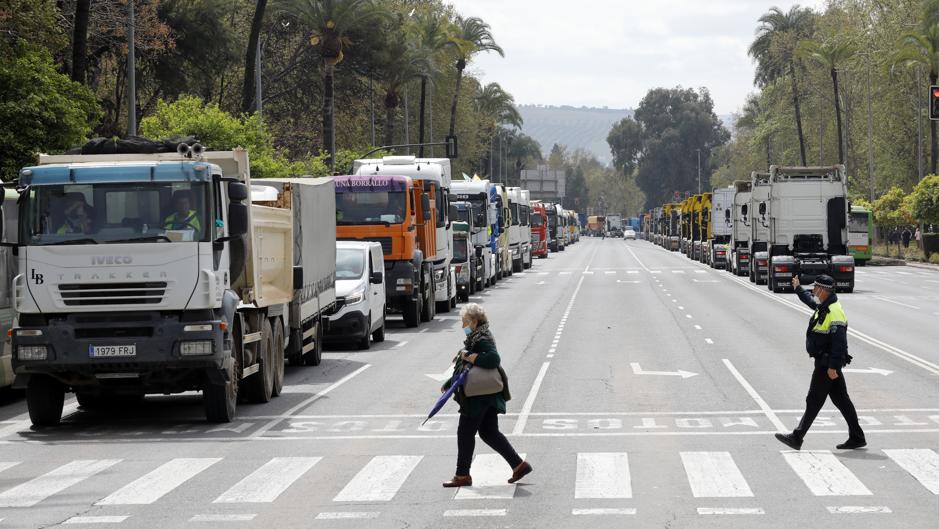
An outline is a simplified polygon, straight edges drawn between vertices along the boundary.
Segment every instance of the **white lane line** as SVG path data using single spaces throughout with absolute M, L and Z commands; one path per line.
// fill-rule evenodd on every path
M 728 359 L 722 359 L 724 364 L 745 390 L 754 400 L 758 406 L 769 420 L 775 426 L 779 432 L 789 431 L 773 410 L 745 378 L 740 373 Z
M 672 273 L 675 274 L 684 274 L 687 273 L 683 270 L 672 270 Z
M 97 505 L 145 505 L 152 504 L 190 479 L 202 472 L 221 460 L 221 458 L 179 458 L 172 460 L 116 491 L 98 502 Z
M 692 315 L 690 314 L 686 314 L 685 317 L 689 319 L 692 319 Z
M 627 250 L 638 263 L 642 269 L 649 273 L 661 273 L 658 270 L 654 271 L 648 268 L 638 257 L 632 249 L 632 248 L 627 246 Z
M 0 462 L 0 472 L 2 472 L 19 464 L 19 462 Z
M 429 328 L 426 328 L 426 327 L 420 331 L 419 330 L 419 334 L 425 333 L 429 331 Z
M 395 348 L 399 348 L 403 347 L 408 344 L 408 341 L 402 341 L 394 346 Z
M 272 428 L 287 419 L 292 415 L 301 410 L 307 407 L 363 372 L 371 366 L 371 364 L 366 364 L 337 381 L 319 393 L 308 398 L 291 408 L 280 417 L 269 422 L 251 435 L 248 439 L 255 439 L 260 437 Z
M 379 512 L 371 511 L 362 511 L 358 512 L 351 511 L 347 512 L 322 512 L 316 515 L 316 519 L 321 520 L 332 520 L 355 519 L 372 519 L 377 518 L 380 514 Z
M 224 522 L 248 522 L 253 520 L 256 516 L 256 514 L 200 514 L 192 517 L 189 521 L 192 522 L 207 522 L 211 523 Z
M 700 274 L 704 274 L 708 272 L 704 270 L 703 270 L 695 270 L 695 273 Z
M 270 503 L 274 501 L 296 481 L 321 460 L 321 457 L 275 457 L 233 486 L 212 502 L 215 503 Z
M 30 507 L 57 493 L 62 491 L 122 461 L 121 459 L 107 459 L 103 460 L 75 460 L 34 479 L 0 493 L 0 508 L 25 507 Z
M 935 495 L 939 495 L 939 454 L 930 449 L 884 449 L 884 453 L 902 468 L 916 479 L 927 489 Z
M 896 305 L 914 309 L 920 310 L 920 307 L 892 300 L 888 298 L 880 296 L 872 295 L 872 298 L 887 302 Z
M 504 509 L 454 509 L 445 511 L 443 515 L 445 517 L 497 517 L 506 516 L 508 510 Z
M 678 307 L 679 310 L 684 310 L 684 307 L 680 305 Z
M 713 340 L 709 338 L 705 338 L 705 343 L 713 345 L 714 343 L 714 341 Z
M 552 358 L 556 355 L 552 354 L 548 354 L 547 353 L 546 358 Z
M 872 495 L 872 493 L 836 456 L 829 451 L 782 451 L 785 460 L 802 480 L 813 494 L 817 496 L 839 496 Z
M 618 273 L 615 271 L 605 271 L 604 274 L 607 275 L 612 275 Z
M 631 480 L 628 462 L 628 454 L 624 452 L 618 453 L 578 453 L 575 487 L 575 499 L 626 499 L 632 497 Z
M 545 377 L 547 371 L 550 365 L 550 361 L 546 361 L 542 365 L 531 389 L 524 403 L 512 433 L 514 435 L 518 435 L 522 433 L 527 423 L 528 417 L 531 411 L 541 385 Z
M 680 452 L 681 457 L 691 489 L 695 498 L 706 498 L 752 497 L 753 493 L 729 452 Z
M 576 516 L 579 515 L 593 516 L 614 515 L 635 515 L 638 511 L 634 508 L 576 508 L 572 510 L 571 514 Z
M 766 514 L 762 508 L 720 508 L 698 507 L 697 511 L 699 515 L 761 515 Z
M 695 324 L 694 327 L 697 330 L 702 330 L 702 327 L 699 325 Z
M 64 524 L 106 524 L 121 523 L 130 517 L 127 515 L 123 515 L 121 516 L 74 516 L 61 523 Z
M 853 514 L 888 513 L 892 512 L 890 508 L 885 506 L 828 506 L 827 509 L 831 514 Z
M 412 472 L 424 457 L 399 455 L 397 456 L 376 456 L 334 497 L 333 501 L 340 502 L 379 502 L 392 500 Z
M 497 454 L 488 453 L 476 455 L 470 471 L 473 478 L 473 487 L 461 487 L 454 498 L 458 500 L 483 499 L 512 499 L 516 493 L 517 484 L 507 484 L 507 480 L 512 474 L 511 469 L 502 457 Z M 519 454 L 520 458 L 525 459 L 526 454 Z

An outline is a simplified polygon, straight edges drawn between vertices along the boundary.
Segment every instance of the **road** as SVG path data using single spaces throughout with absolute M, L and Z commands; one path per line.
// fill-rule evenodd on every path
M 845 377 L 867 433 L 868 449 L 846 452 L 833 448 L 848 436 L 845 425 L 833 407 L 824 410 L 798 453 L 775 441 L 773 432 L 792 429 L 800 416 L 812 366 L 802 347 L 808 314 L 793 294 L 776 294 L 642 241 L 586 239 L 473 298 L 486 307 L 514 396 L 500 425 L 536 470 L 518 485 L 506 485 L 509 467 L 479 441 L 473 471 L 475 487 L 456 490 L 439 486 L 454 473 L 456 408 L 452 403 L 423 427 L 420 423 L 436 396 L 440 377 L 463 339 L 458 316 L 452 312 L 417 330 L 391 324 L 387 341 L 367 351 L 328 351 L 320 368 L 288 367 L 285 394 L 266 405 L 240 405 L 238 421 L 225 425 L 205 424 L 198 395 L 148 397 L 143 404 L 90 412 L 69 401 L 63 427 L 30 431 L 22 398 L 8 397 L 0 412 L 0 527 L 54 527 L 82 523 L 91 527 L 142 528 L 288 528 L 691 527 L 934 528 L 939 515 L 939 350 L 935 346 L 939 296 L 939 273 L 903 267 L 859 268 L 856 293 L 841 296 L 851 324 L 850 349 L 855 359 Z

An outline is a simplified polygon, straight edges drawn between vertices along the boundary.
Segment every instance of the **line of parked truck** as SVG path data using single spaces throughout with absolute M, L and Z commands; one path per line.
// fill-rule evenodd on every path
M 232 421 L 239 399 L 265 403 L 283 391 L 285 364 L 319 366 L 324 342 L 352 343 L 363 349 L 384 340 L 387 314 L 400 313 L 407 328 L 418 326 L 505 277 L 531 267 L 534 258 L 562 250 L 580 237 L 577 215 L 557 204 L 530 200 L 529 191 L 479 179 L 452 181 L 450 159 L 394 156 L 356 161 L 349 176 L 251 180 L 247 151 L 206 151 L 198 145 L 181 144 L 175 153 L 39 156 L 39 164 L 21 169 L 15 189 L 7 189 L 3 205 L 0 303 L 7 338 L 0 362 L 0 381 L 25 389 L 31 423 L 46 427 L 60 423 L 66 392 L 74 392 L 81 406 L 92 407 L 146 395 L 202 391 L 206 419 L 216 422 Z
M 691 259 L 749 278 L 752 283 L 767 285 L 774 293 L 789 290 L 792 277 L 798 275 L 805 284 L 822 274 L 833 276 L 838 292 L 853 292 L 856 261 L 849 251 L 849 211 L 846 173 L 843 165 L 812 167 L 789 167 L 772 165 L 767 172 L 752 172 L 749 180 L 735 181 L 733 185 L 691 196 L 680 202 L 666 203 L 647 212 L 641 218 L 641 237 L 670 250 L 682 252 Z

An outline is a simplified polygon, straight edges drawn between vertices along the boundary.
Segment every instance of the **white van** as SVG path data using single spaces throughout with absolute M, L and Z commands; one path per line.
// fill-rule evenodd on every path
M 336 241 L 336 310 L 330 315 L 326 341 L 336 343 L 348 343 L 350 338 L 354 339 L 359 349 L 369 349 L 371 341 L 384 342 L 386 305 L 385 282 L 385 270 L 381 243 L 362 241 Z

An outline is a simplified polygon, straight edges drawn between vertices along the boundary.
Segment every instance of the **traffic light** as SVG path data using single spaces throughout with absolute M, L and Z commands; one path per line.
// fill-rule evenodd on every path
M 939 120 L 939 85 L 930 85 L 929 108 L 929 118 L 932 120 Z

